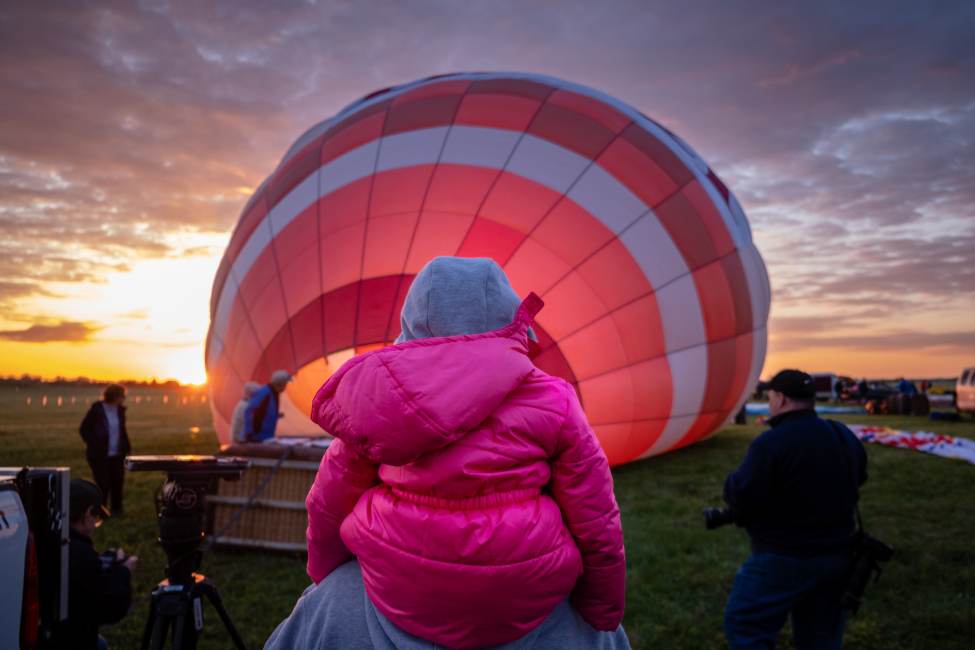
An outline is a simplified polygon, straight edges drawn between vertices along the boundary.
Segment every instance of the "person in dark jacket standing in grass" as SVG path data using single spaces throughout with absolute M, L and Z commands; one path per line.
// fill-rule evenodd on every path
M 123 507 L 124 459 L 132 451 L 126 427 L 125 388 L 117 384 L 110 384 L 103 392 L 103 399 L 93 403 L 80 426 L 80 434 L 86 445 L 86 458 L 91 468 L 94 479 L 106 499 L 110 501 L 112 514 L 122 514 Z
M 798 370 L 784 370 L 758 387 L 769 394 L 770 428 L 752 442 L 741 466 L 727 477 L 723 493 L 738 525 L 745 527 L 751 539 L 752 552 L 735 577 L 725 612 L 725 631 L 731 650 L 772 648 L 787 617 L 791 615 L 795 644 L 798 649 L 840 649 L 845 621 L 839 602 L 851 564 L 856 531 L 855 516 L 859 488 L 866 480 L 867 457 L 862 444 L 846 426 L 820 419 L 815 412 L 815 387 L 811 376 Z

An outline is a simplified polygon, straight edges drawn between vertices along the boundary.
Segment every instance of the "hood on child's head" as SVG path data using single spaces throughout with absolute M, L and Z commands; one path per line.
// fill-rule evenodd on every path
M 409 291 L 401 314 L 402 332 L 396 343 L 414 342 L 373 352 L 351 359 L 322 386 L 312 403 L 312 420 L 371 460 L 391 465 L 402 465 L 456 440 L 488 418 L 534 368 L 527 354 L 532 310 L 516 321 L 521 302 L 501 268 L 491 259 L 437 257 L 418 273 Z M 498 336 L 488 334 L 511 325 Z
M 480 333 L 499 329 L 511 323 L 521 302 L 501 267 L 490 258 L 466 258 L 440 256 L 428 262 L 415 278 L 407 295 L 401 314 L 401 333 L 396 343 L 417 339 Z

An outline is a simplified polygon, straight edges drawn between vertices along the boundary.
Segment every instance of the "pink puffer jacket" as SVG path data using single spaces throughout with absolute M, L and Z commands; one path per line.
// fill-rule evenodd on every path
M 335 436 L 306 501 L 308 516 L 308 574 L 316 583 L 354 555 L 359 559 L 367 592 L 375 607 L 404 631 L 449 647 L 468 648 L 499 644 L 520 638 L 542 622 L 558 603 L 571 594 L 574 607 L 597 630 L 614 630 L 623 617 L 625 565 L 621 523 L 608 464 L 570 385 L 535 368 L 527 355 L 527 328 L 543 302 L 533 294 L 524 302 L 510 326 L 482 334 L 412 340 L 351 359 L 318 391 L 313 404 L 312 419 Z

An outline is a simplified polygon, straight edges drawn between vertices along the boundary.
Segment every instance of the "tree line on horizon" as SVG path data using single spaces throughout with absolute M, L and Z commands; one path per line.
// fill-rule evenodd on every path
M 206 385 L 183 384 L 174 379 L 161 380 L 154 378 L 148 380 L 144 379 L 140 380 L 132 379 L 113 380 L 95 379 L 83 376 L 74 378 L 59 376 L 52 378 L 46 378 L 36 375 L 25 373 L 19 376 L 13 375 L 0 375 L 0 385 L 21 387 L 44 386 L 60 386 L 89 388 L 95 386 L 104 386 L 110 384 L 120 384 L 129 388 L 159 388 L 166 389 L 201 388 Z

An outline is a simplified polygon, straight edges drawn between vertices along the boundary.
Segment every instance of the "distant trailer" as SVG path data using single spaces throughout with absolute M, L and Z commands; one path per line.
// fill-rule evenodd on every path
M 839 378 L 835 373 L 811 373 L 815 387 L 817 400 L 829 400 L 835 397 L 835 387 Z
M 967 412 L 975 414 L 975 367 L 970 367 L 963 371 L 956 381 L 955 392 L 956 390 L 956 407 L 959 412 Z

